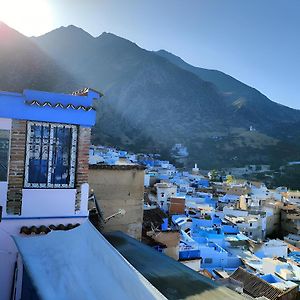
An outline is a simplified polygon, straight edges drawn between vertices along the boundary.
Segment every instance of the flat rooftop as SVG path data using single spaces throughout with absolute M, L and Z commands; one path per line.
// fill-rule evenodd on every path
M 105 234 L 106 238 L 140 273 L 168 299 L 208 299 L 212 300 L 223 299 L 244 299 L 242 296 L 232 291 L 225 287 L 220 285 L 169 257 L 164 254 L 160 253 L 148 246 L 143 244 L 119 231 Z

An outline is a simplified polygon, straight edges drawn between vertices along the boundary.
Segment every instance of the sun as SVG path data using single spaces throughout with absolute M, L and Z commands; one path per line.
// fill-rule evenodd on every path
M 0 0 L 0 21 L 4 22 L 9 26 L 28 36 L 39 35 L 48 31 L 51 30 L 53 23 L 53 16 L 51 8 L 47 0 Z

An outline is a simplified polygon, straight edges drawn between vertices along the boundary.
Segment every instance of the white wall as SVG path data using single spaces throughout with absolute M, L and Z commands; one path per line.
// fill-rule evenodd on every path
M 76 189 L 23 189 L 21 217 L 33 218 L 38 217 L 57 217 L 88 216 L 88 208 L 89 186 L 87 183 L 81 184 L 81 200 L 80 211 L 76 212 L 75 211 Z M 11 217 L 11 215 L 7 215 L 6 211 L 7 191 L 8 182 L 0 182 L 0 204 L 3 208 L 2 217 Z
M 255 253 L 255 254 L 259 256 L 262 255 L 265 257 L 282 257 L 286 258 L 288 254 L 288 248 L 287 244 L 281 241 L 272 240 L 270 241 L 265 243 L 260 250 Z
M 201 271 L 200 270 L 201 260 L 199 259 L 192 259 L 194 260 L 180 261 L 180 263 L 181 263 L 197 272 Z
M 1 118 L 0 119 L 0 129 L 10 130 L 11 128 L 12 121 L 11 119 Z
M 144 185 L 145 187 L 149 187 L 150 185 L 150 175 L 149 174 L 145 174 L 144 177 Z
M 248 216 L 248 211 L 244 211 L 240 210 L 231 209 L 225 206 L 223 209 L 224 216 L 225 215 L 231 215 L 237 217 L 244 217 Z
M 22 217 L 48 217 L 69 216 L 73 216 L 75 213 L 75 209 L 76 189 L 23 189 L 22 210 Z
M 172 197 L 176 197 L 177 189 L 177 187 L 176 186 L 164 187 L 157 186 L 157 201 L 160 206 L 163 202 L 163 206 L 162 206 L 164 210 L 168 210 L 167 200 Z
M 6 213 L 6 207 L 7 195 L 7 191 L 8 183 L 6 182 L 0 182 L 0 206 L 2 206 L 3 213 L 3 215 L 5 211 Z
M 9 234 L 3 227 L 1 223 L 0 224 L 0 280 L 0 299 L 6 300 L 10 300 L 10 292 L 12 284 L 12 280 L 14 271 L 14 265 L 16 261 L 17 257 L 17 252 L 13 243 L 12 239 Z
M 52 224 L 56 225 L 61 224 L 66 225 L 70 223 L 74 224 L 78 223 L 80 224 L 84 222 L 87 218 L 86 217 L 60 218 L 38 219 L 30 218 L 26 219 L 22 219 L 22 217 L 15 216 L 10 219 L 3 219 L 0 223 L 0 300 L 10 300 L 10 293 L 11 287 L 13 283 L 13 278 L 15 263 L 18 257 L 18 252 L 14 242 L 12 236 L 20 235 L 20 230 L 22 226 L 27 226 L 29 227 L 34 225 L 38 227 L 42 225 L 48 226 Z M 22 281 L 20 277 L 19 285 L 18 288 L 21 288 Z M 18 300 L 21 298 L 16 298 Z

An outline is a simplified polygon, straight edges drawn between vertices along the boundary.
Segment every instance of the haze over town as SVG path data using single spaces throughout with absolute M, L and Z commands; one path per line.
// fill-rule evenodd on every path
M 187 2 L 167 0 L 142 1 L 136 0 L 127 1 L 109 0 L 66 1 L 54 0 L 29 0 L 25 1 L 15 0 L 8 1 L 1 0 L 0 20 L 6 23 L 27 36 L 38 36 L 61 26 L 66 26 L 72 24 L 82 28 L 94 36 L 100 35 L 103 31 L 110 32 L 128 39 L 149 50 L 157 50 L 164 49 L 177 55 L 193 65 L 222 71 L 257 89 L 274 101 L 295 108 L 300 109 L 300 99 L 298 87 L 300 75 L 300 63 L 298 57 L 300 49 L 300 43 L 298 38 L 300 23 L 300 3 L 296 0 L 266 0 L 240 1 L 236 0 L 218 1 L 192 0 Z

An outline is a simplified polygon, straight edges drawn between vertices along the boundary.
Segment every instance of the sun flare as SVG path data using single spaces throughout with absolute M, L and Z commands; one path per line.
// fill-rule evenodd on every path
M 52 27 L 53 19 L 51 8 L 48 1 L 42 0 L 0 0 L 0 20 L 8 25 L 13 28 L 28 36 L 37 35 L 41 34 L 48 30 Z

